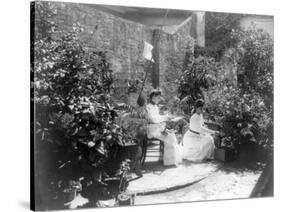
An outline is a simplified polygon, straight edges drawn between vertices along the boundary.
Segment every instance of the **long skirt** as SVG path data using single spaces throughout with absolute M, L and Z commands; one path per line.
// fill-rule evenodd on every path
M 164 135 L 162 134 L 155 137 L 160 140 L 164 143 L 164 147 L 163 162 L 164 166 L 177 165 L 181 162 L 182 162 L 182 149 L 180 145 L 178 143 L 175 133 L 169 133 L 166 135 Z
M 183 150 L 182 155 L 183 159 L 184 159 L 195 162 L 201 162 L 205 159 L 213 159 L 214 155 L 215 146 L 213 137 L 209 134 L 203 135 L 199 135 L 189 131 L 187 131 L 184 136 L 183 139 Z
M 164 147 L 163 162 L 164 166 L 177 165 L 181 162 L 182 162 L 182 146 L 179 145 L 175 133 L 166 131 L 166 133 L 162 133 L 165 129 L 165 123 L 160 123 L 162 124 L 149 124 L 147 130 L 148 139 L 149 138 L 155 138 L 163 142 L 164 143 Z

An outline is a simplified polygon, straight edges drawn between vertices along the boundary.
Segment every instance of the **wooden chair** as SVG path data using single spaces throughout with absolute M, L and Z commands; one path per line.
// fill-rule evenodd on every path
M 154 150 L 148 150 L 148 146 L 152 143 L 158 142 L 157 143 L 158 149 L 155 150 L 158 151 L 159 151 L 160 155 L 160 161 L 163 161 L 164 147 L 164 145 L 162 141 L 158 139 L 152 138 L 147 138 L 147 135 L 146 138 L 143 142 L 142 149 L 141 163 L 143 167 L 144 164 L 147 156 L 147 152 L 150 151 L 156 151 Z

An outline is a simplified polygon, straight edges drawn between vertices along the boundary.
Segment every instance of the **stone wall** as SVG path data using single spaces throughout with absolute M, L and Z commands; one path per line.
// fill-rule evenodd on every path
M 79 38 L 84 42 L 86 47 L 91 49 L 106 51 L 116 78 L 120 80 L 119 86 L 125 88 L 127 84 L 125 79 L 135 79 L 143 75 L 146 61 L 142 56 L 144 41 L 152 43 L 154 27 L 145 25 L 124 19 L 98 10 L 94 8 L 89 4 L 64 3 L 60 2 L 53 2 L 57 10 L 57 14 L 53 19 L 58 25 L 60 31 L 70 30 L 74 24 L 79 23 L 84 29 Z M 160 30 L 159 45 L 159 64 L 160 86 L 169 91 L 167 93 L 169 96 L 174 94 L 166 83 L 177 76 L 179 71 L 177 65 L 173 65 L 176 61 L 171 62 L 171 58 L 175 57 L 179 64 L 183 61 L 186 47 L 193 48 L 193 40 L 190 34 L 191 33 L 191 20 L 183 24 L 177 31 L 172 34 Z M 151 76 L 148 82 L 151 82 Z
M 143 48 L 143 40 L 151 41 L 151 30 L 144 25 L 129 21 L 100 11 L 90 7 L 91 5 L 70 3 L 53 3 L 57 5 L 57 15 L 54 20 L 54 21 L 58 23 L 59 29 L 64 30 L 70 29 L 75 23 L 79 23 L 84 29 L 80 37 L 82 41 L 84 41 L 86 46 L 93 49 L 106 51 L 114 72 L 122 74 L 123 73 L 132 77 L 140 68 L 138 65 L 144 64 L 144 60 L 141 56 Z

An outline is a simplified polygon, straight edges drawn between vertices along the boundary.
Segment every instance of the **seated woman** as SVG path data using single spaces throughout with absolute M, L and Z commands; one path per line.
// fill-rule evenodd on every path
M 161 140 L 164 144 L 164 149 L 163 162 L 165 166 L 171 165 L 175 165 L 179 164 L 182 160 L 180 147 L 177 140 L 175 133 L 167 131 L 165 122 L 173 118 L 167 114 L 168 115 L 160 115 L 159 110 L 158 104 L 160 100 L 161 96 L 161 91 L 155 90 L 150 93 L 149 100 L 150 100 L 149 104 L 147 104 L 146 108 L 146 112 L 148 121 L 147 132 L 147 137 L 150 138 L 155 138 Z
M 185 134 L 183 138 L 183 159 L 186 159 L 190 161 L 197 162 L 201 162 L 205 159 L 213 159 L 215 146 L 213 137 L 211 135 L 216 133 L 216 131 L 211 130 L 207 128 L 204 126 L 203 111 L 204 101 L 200 99 L 196 101 L 195 106 L 195 110 L 193 114 L 190 119 L 190 124 L 189 129 Z

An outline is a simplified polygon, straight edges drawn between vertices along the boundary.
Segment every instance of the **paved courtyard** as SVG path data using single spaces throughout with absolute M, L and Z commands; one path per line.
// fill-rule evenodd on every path
M 221 164 L 216 162 L 198 163 L 192 163 L 185 161 L 183 163 L 177 166 L 168 167 L 164 167 L 161 163 L 149 163 L 144 166 L 143 171 L 143 177 L 134 181 L 131 181 L 128 188 L 128 192 L 134 194 L 147 194 L 163 192 L 171 190 L 180 188 L 197 182 L 209 176 L 220 168 Z
M 179 166 L 164 167 L 159 161 L 159 151 L 156 151 L 157 146 L 149 146 L 148 155 L 145 164 L 142 170 L 143 177 L 130 182 L 128 188 L 128 192 L 136 195 L 135 200 L 135 205 L 152 204 L 170 203 L 194 201 L 199 201 L 216 200 L 242 198 L 249 198 L 262 173 L 265 164 L 255 161 L 254 157 L 247 155 L 252 159 L 246 160 L 249 162 L 243 162 L 235 161 L 231 163 L 224 163 L 216 161 L 213 161 L 201 163 L 193 163 L 184 160 Z
M 261 174 L 261 171 L 251 172 L 253 171 L 233 172 L 227 172 L 222 170 L 218 170 L 202 180 L 189 186 L 183 188 L 168 192 L 164 192 L 159 194 L 139 196 L 136 196 L 135 201 L 135 205 L 153 204 L 170 203 L 184 202 L 195 201 L 218 200 L 228 199 L 243 198 L 248 198 L 257 182 L 258 179 Z

